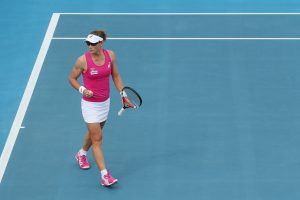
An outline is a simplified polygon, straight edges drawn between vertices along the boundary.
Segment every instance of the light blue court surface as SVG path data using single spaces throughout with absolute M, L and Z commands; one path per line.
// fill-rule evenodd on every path
M 114 15 L 74 15 L 64 14 L 59 16 L 57 25 L 53 27 L 54 33 L 49 40 L 50 44 L 38 79 L 14 147 L 0 185 L 1 200 L 30 199 L 128 199 L 208 199 L 212 200 L 223 199 L 227 200 L 254 199 L 300 199 L 298 188 L 300 183 L 299 162 L 300 98 L 299 88 L 300 62 L 298 56 L 300 49 L 299 30 L 296 25 L 300 15 Z M 80 146 L 86 130 L 80 112 L 80 94 L 71 88 L 68 82 L 68 76 L 76 58 L 87 50 L 82 39 L 91 30 L 104 27 L 110 37 L 104 47 L 114 50 L 118 57 L 119 70 L 125 83 L 137 89 L 144 99 L 144 104 L 138 112 L 126 112 L 123 117 L 117 117 L 117 112 L 120 108 L 120 99 L 112 84 L 111 110 L 109 120 L 104 130 L 104 148 L 107 164 L 120 182 L 110 189 L 101 187 L 99 181 L 99 173 L 90 153 L 92 168 L 87 171 L 80 170 L 74 159 L 74 154 Z
M 0 25 L 1 29 L 0 34 L 0 50 L 2 57 L 1 69 L 7 73 L 0 73 L 0 150 L 1 152 L 9 134 L 24 92 L 46 32 L 50 18 L 54 12 L 65 13 L 113 13 L 126 13 L 130 12 L 147 13 L 163 13 L 167 12 L 176 13 L 214 13 L 218 12 L 223 13 L 271 13 L 294 13 L 300 12 L 300 1 L 290 0 L 250 0 L 187 0 L 183 1 L 165 0 L 153 0 L 149 1 L 133 0 L 100 0 L 89 0 L 89 4 L 84 0 L 77 0 L 71 2 L 67 0 L 45 0 L 41 1 L 37 0 L 16 1 L 2 0 L 0 8 Z M 289 23 L 288 19 L 279 26 Z M 288 28 L 283 30 L 291 31 L 292 25 Z M 17 36 L 17 39 L 11 39 L 11 35 Z M 135 25 L 129 29 L 136 29 Z M 222 28 L 220 33 L 225 33 Z M 253 29 L 257 26 L 254 23 Z M 211 36 L 216 33 L 211 33 Z

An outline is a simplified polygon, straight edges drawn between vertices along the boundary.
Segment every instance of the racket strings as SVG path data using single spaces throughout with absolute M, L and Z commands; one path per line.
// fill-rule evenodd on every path
M 139 107 L 141 105 L 141 101 L 137 94 L 130 90 L 125 90 L 125 91 L 127 95 L 127 97 L 131 104 L 132 103 L 134 106 Z

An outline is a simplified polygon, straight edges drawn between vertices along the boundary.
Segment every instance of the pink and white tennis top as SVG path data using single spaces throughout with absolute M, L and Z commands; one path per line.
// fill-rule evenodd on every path
M 93 96 L 89 98 L 83 96 L 84 101 L 95 102 L 103 102 L 107 100 L 110 96 L 110 85 L 109 80 L 110 82 L 111 66 L 111 59 L 107 50 L 103 48 L 104 57 L 105 55 L 105 60 L 104 64 L 100 65 L 101 66 L 95 64 L 92 59 L 91 54 L 90 52 L 86 52 L 85 55 L 86 60 L 87 64 L 87 70 L 84 72 L 82 74 L 84 85 L 85 88 L 92 91 L 93 92 Z

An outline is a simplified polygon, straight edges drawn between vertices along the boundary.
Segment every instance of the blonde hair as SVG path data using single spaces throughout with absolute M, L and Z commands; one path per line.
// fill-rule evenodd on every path
M 96 31 L 92 31 L 90 34 L 96 35 L 104 39 L 102 40 L 105 41 L 106 41 L 107 36 L 105 32 L 106 31 L 100 30 L 94 30 Z

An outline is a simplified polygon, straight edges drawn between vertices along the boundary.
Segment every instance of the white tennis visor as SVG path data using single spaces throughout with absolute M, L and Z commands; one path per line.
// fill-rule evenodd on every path
M 93 34 L 89 34 L 85 40 L 86 41 L 90 42 L 91 43 L 97 43 L 103 41 L 103 38 L 102 38 L 98 36 Z

